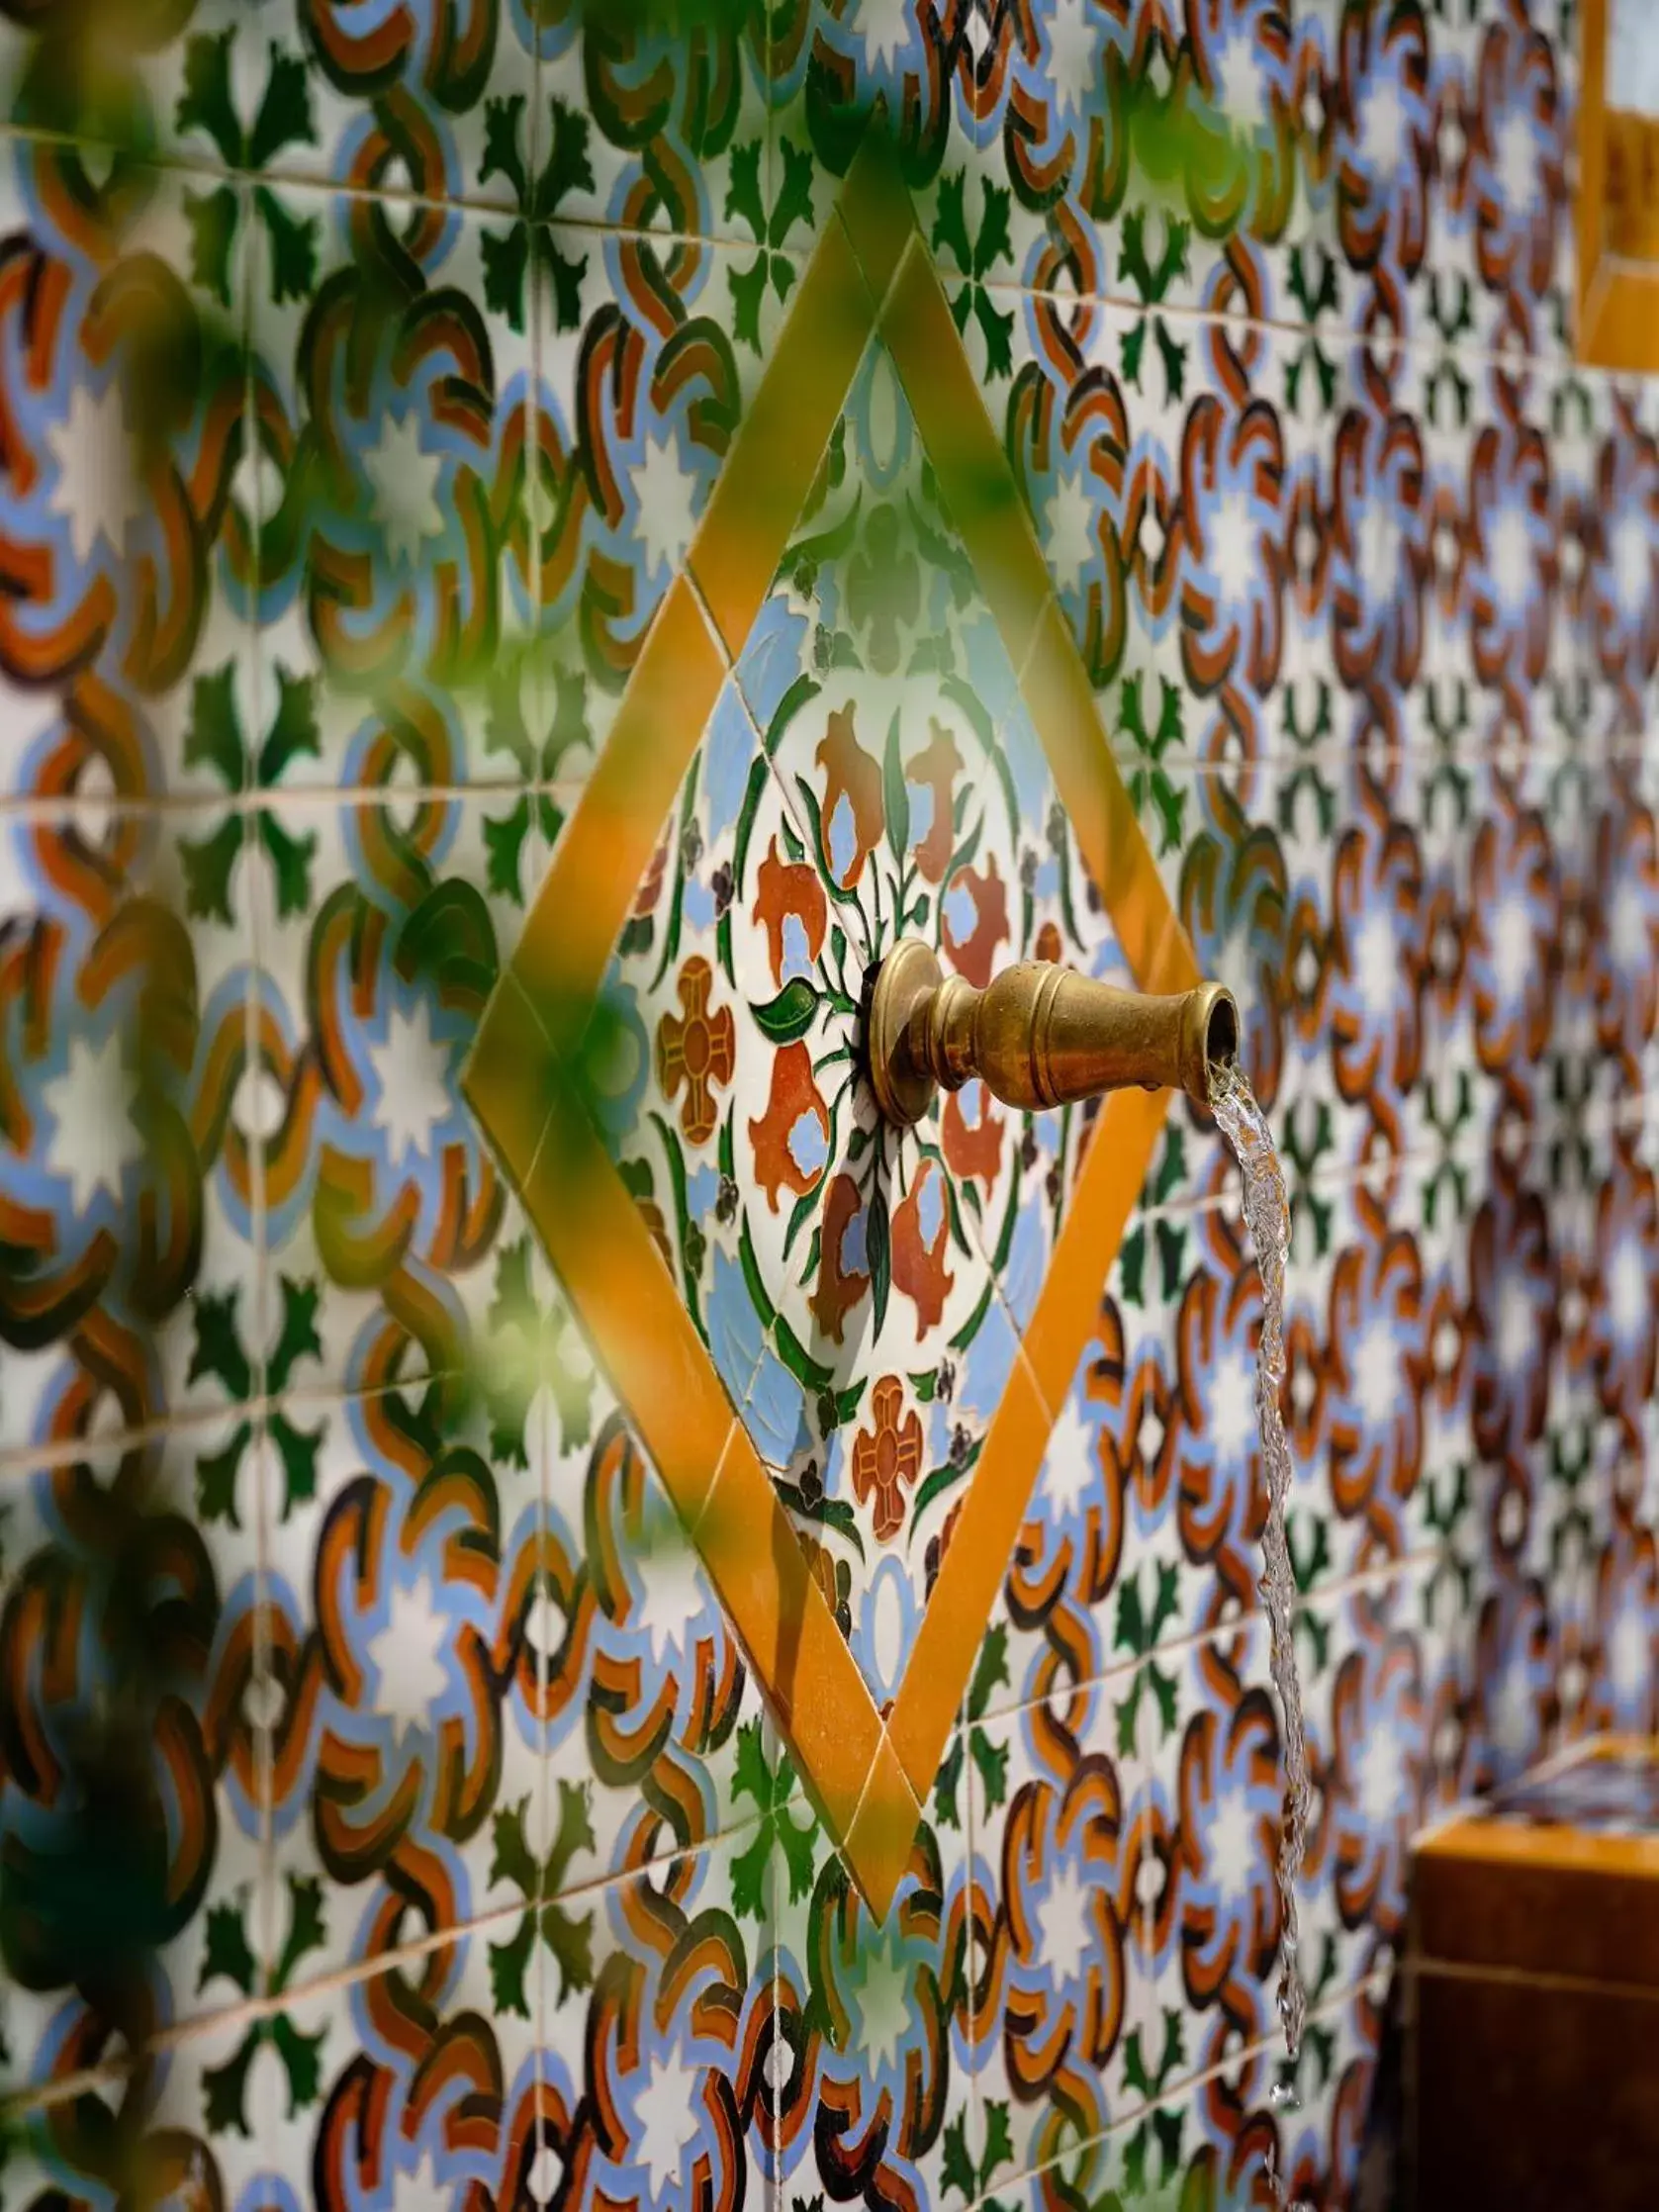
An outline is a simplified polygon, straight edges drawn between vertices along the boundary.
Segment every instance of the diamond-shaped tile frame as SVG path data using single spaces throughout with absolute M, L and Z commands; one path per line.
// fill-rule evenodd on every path
M 744 1644 L 819 1811 L 874 1915 L 883 1918 L 903 1871 L 1033 1486 L 1167 1109 L 1168 1093 L 1119 1092 L 1104 1103 L 1069 1211 L 888 1716 L 883 1721 L 808 1567 L 790 1521 L 637 1210 L 588 1118 L 572 1069 L 617 937 L 709 715 L 761 608 L 869 338 L 886 343 L 1092 874 L 1138 986 L 1151 992 L 1184 991 L 1200 978 L 1112 758 L 1092 691 L 895 164 L 873 129 L 822 230 L 765 377 L 728 454 L 687 560 L 646 640 L 601 753 L 484 1016 L 465 1085 L 639 1436 L 669 1490 Z

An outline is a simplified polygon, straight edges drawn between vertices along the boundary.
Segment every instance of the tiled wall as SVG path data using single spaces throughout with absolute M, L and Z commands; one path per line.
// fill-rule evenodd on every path
M 1647 1467 L 1658 1231 L 1649 1101 L 1659 882 L 1646 721 L 1659 658 L 1659 394 L 1571 361 L 1572 6 L 1284 7 L 1239 0 L 791 0 L 762 8 L 282 0 L 48 11 L 0 0 L 9 106 L 0 261 L 0 2018 L 10 2110 L 0 2201 L 261 2206 L 919 2206 L 1253 2202 L 1267 2146 L 1322 2207 L 1353 2184 L 1412 1826 L 1591 1725 L 1653 1726 L 1659 1499 Z M 1259 1629 L 1248 1379 L 1259 1298 L 1214 1133 L 1178 1107 L 1112 1270 L 892 1914 L 874 1930 L 796 1786 L 744 1656 L 562 1299 L 459 1085 L 465 1054 L 755 392 L 877 94 L 896 123 L 902 169 L 1170 898 L 1206 969 L 1236 988 L 1296 1199 L 1289 1396 L 1315 1808 L 1302 1950 L 1315 2002 L 1294 2121 L 1271 2112 L 1278 1734 Z M 896 377 L 876 346 L 861 369 L 762 625 L 737 662 L 619 946 L 606 1131 L 762 1450 L 824 1534 L 813 1565 L 879 1704 L 912 1633 L 1083 1135 L 969 1108 L 889 1227 L 882 1323 L 843 1372 L 841 1323 L 876 1292 L 868 1210 L 808 1207 L 861 1110 L 791 1034 L 802 980 L 831 1025 L 901 907 L 968 973 L 1032 949 L 1114 973 L 1118 954 L 1017 717 Z M 845 1394 L 780 1364 L 741 1266 L 740 1214 Z

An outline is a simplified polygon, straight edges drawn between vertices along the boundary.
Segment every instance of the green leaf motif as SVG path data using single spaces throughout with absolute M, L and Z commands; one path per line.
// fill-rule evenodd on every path
M 529 231 L 522 222 L 504 233 L 485 229 L 481 233 L 485 304 L 493 313 L 504 316 L 515 333 L 522 333 L 525 326 L 525 282 L 529 250 Z
M 534 1899 L 538 1889 L 538 1870 L 525 1835 L 525 1820 L 529 1799 L 527 1794 L 514 1805 L 498 1810 L 494 1816 L 492 1829 L 494 1849 L 489 1878 L 491 1887 L 509 1880 L 526 1899 Z
M 551 218 L 561 201 L 574 190 L 594 191 L 595 178 L 588 152 L 590 127 L 588 115 L 555 97 L 549 106 L 552 128 L 549 157 L 538 182 L 535 213 L 542 222 Z
M 780 142 L 783 175 L 768 230 L 769 241 L 775 248 L 783 244 L 791 228 L 798 222 L 810 232 L 813 216 L 811 190 L 814 169 L 813 158 L 809 148 L 796 146 L 784 137 Z
M 877 1188 L 872 1191 L 867 1208 L 867 1258 L 872 1286 L 874 1323 L 877 1336 L 884 1325 L 891 1285 L 890 1230 L 886 1197 L 883 1191 Z
M 594 1975 L 592 1954 L 594 1923 L 593 1911 L 579 1917 L 569 1913 L 556 1901 L 543 1906 L 540 1917 L 540 1932 L 559 1969 L 559 2001 L 563 2002 L 569 1995 L 592 1985 Z
M 504 1944 L 492 1943 L 488 1946 L 493 1999 L 498 2011 L 528 2019 L 530 2014 L 525 1985 L 526 1971 L 534 1943 L 535 1922 L 531 1913 L 525 1912 L 511 1937 Z
M 995 1744 L 984 1731 L 976 1727 L 970 1731 L 969 1756 L 980 1777 L 985 1796 L 986 1812 L 994 1811 L 1005 1802 L 1007 1794 L 1007 1776 L 1010 1754 L 1007 1746 Z
M 761 312 L 764 301 L 768 269 L 767 258 L 763 252 L 747 270 L 728 267 L 728 283 L 733 305 L 733 333 L 738 342 L 747 346 L 759 356 L 761 352 Z
M 548 1854 L 543 1887 L 546 1891 L 556 1891 L 562 1885 L 570 1865 L 579 1852 L 596 1849 L 596 1836 L 592 1821 L 591 1785 L 560 1780 L 560 1806 L 558 1832 Z
M 317 1462 L 325 1424 L 320 1422 L 314 1430 L 305 1430 L 296 1427 L 280 1410 L 269 1420 L 268 1430 L 282 1464 L 284 1480 L 284 1499 L 280 1518 L 285 1522 L 296 1507 L 315 1497 L 317 1486 Z
M 521 796 L 510 812 L 504 818 L 484 817 L 484 826 L 487 883 L 493 895 L 508 897 L 521 904 L 520 872 L 522 848 L 530 827 L 529 799 Z
M 322 2048 L 328 2032 L 326 2024 L 309 2036 L 297 2030 L 285 2013 L 272 2020 L 270 2029 L 271 2039 L 281 2060 L 288 2082 L 290 2119 L 317 2102 L 320 2096 L 322 2073 Z
M 967 2146 L 967 2118 L 960 2112 L 945 2128 L 941 2173 L 943 2192 L 957 2191 L 968 2202 L 972 2202 L 978 2195 L 976 2167 Z
M 235 1486 L 242 1456 L 251 1432 L 248 1424 L 240 1425 L 231 1438 L 219 1452 L 202 1454 L 197 1459 L 196 1484 L 199 1518 L 206 1524 L 223 1522 L 238 1530 L 242 1524 L 235 1509 Z
M 806 1035 L 816 1016 L 819 1003 L 818 991 L 805 976 L 794 976 L 773 1000 L 752 1008 L 755 1021 L 767 1038 L 777 1046 L 791 1043 Z
M 269 46 L 270 71 L 248 145 L 246 166 L 257 174 L 283 148 L 294 143 L 319 143 L 311 107 L 308 67 L 303 55 L 283 52 L 274 39 Z
M 560 331 L 576 330 L 582 323 L 582 283 L 588 267 L 588 256 L 568 256 L 559 249 L 549 231 L 540 232 L 545 267 L 552 280 L 556 329 Z
M 316 677 L 294 677 L 278 663 L 276 670 L 279 695 L 277 712 L 262 744 L 257 765 L 257 779 L 261 788 L 272 788 L 280 780 L 290 762 L 301 755 L 321 759 L 321 742 L 316 706 Z
M 762 141 L 756 139 L 732 147 L 729 158 L 728 181 L 724 212 L 727 220 L 743 222 L 759 244 L 766 236 L 767 222 L 760 178 Z
M 1011 1679 L 1007 1659 L 1007 1628 L 999 1621 L 988 1628 L 980 1647 L 968 1696 L 969 1719 L 978 1720 L 984 1715 L 995 1688 L 1009 1686 Z
M 230 883 L 243 843 L 243 823 L 239 814 L 232 814 L 210 836 L 199 841 L 181 837 L 178 848 L 184 875 L 186 913 L 193 917 L 213 917 L 229 925 L 233 921 L 230 898 Z
M 501 175 L 508 182 L 521 209 L 526 207 L 529 195 L 529 185 L 520 144 L 525 96 L 520 92 L 507 97 L 492 97 L 485 101 L 484 150 L 478 174 L 480 184 L 487 183 L 493 176 Z
M 883 758 L 883 798 L 888 843 L 894 857 L 902 867 L 909 848 L 909 809 L 908 788 L 901 760 L 899 712 L 895 709 L 890 721 Z
M 1140 389 L 1141 367 L 1148 327 L 1147 320 L 1143 318 L 1123 331 L 1120 342 L 1121 369 L 1124 381 L 1136 389 Z
M 270 295 L 274 305 L 307 299 L 316 287 L 317 241 L 321 221 L 317 215 L 297 219 L 290 215 L 271 189 L 260 185 L 254 193 L 254 203 L 265 228 L 270 246 Z
M 289 1930 L 274 1977 L 273 1989 L 278 1994 L 287 1988 L 298 1965 L 307 1956 L 324 1947 L 326 1939 L 322 1883 L 318 1877 L 301 1877 L 290 1874 L 288 1879 L 289 1900 Z
M 203 1962 L 197 1985 L 199 1992 L 215 1978 L 227 1979 L 247 1997 L 255 1994 L 256 1966 L 242 1923 L 240 1907 L 233 1902 L 227 1901 L 211 1906 L 206 1917 Z
M 189 1383 L 210 1375 L 223 1382 L 232 1399 L 240 1401 L 250 1396 L 253 1380 L 251 1366 L 241 1345 L 236 1318 L 237 1289 L 219 1294 L 205 1293 L 194 1301 L 195 1346 L 187 1375 Z
M 285 1275 L 278 1277 L 282 1304 L 282 1320 L 278 1340 L 268 1367 L 268 1388 L 273 1395 L 286 1390 L 299 1359 L 309 1356 L 322 1360 L 323 1346 L 317 1324 L 322 1289 L 316 1283 L 298 1282 Z
M 985 344 L 987 375 L 994 380 L 1006 379 L 1012 372 L 1012 343 L 1015 324 L 1014 311 L 997 311 L 988 292 L 976 287 L 972 313 Z
M 245 2083 L 251 2061 L 265 2030 L 262 2022 L 248 2029 L 236 2051 L 222 2067 L 203 2070 L 202 2082 L 206 2131 L 210 2136 L 223 2135 L 232 2130 L 251 2140 L 252 2132 L 245 2113 Z
M 184 87 L 175 106 L 175 129 L 182 135 L 196 129 L 205 130 L 228 167 L 242 166 L 242 134 L 231 96 L 230 50 L 235 34 L 232 28 L 219 35 L 195 34 L 186 42 L 183 72 Z
M 985 2149 L 979 2166 L 979 2183 L 981 2190 L 987 2186 L 991 2176 L 1000 2166 L 1013 2164 L 1015 2155 L 1007 2100 L 987 2099 L 984 2110 Z
M 291 836 L 270 811 L 264 809 L 258 816 L 259 836 L 275 876 L 278 917 L 284 919 L 307 912 L 311 903 L 311 866 L 317 844 L 317 831 Z
M 228 309 L 231 306 L 231 257 L 238 217 L 238 203 L 234 188 L 225 183 L 209 194 L 200 195 L 184 189 L 182 206 L 191 230 L 191 275 L 194 282 L 215 297 Z

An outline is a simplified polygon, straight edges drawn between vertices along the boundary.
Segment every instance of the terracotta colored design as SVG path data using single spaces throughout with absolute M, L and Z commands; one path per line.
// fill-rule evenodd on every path
M 1096 1279 L 1149 1161 L 1163 1104 L 1112 1100 L 1087 1153 L 1068 1116 L 1055 1159 L 977 1096 L 953 1101 L 950 1159 L 937 1114 L 902 1140 L 881 1127 L 859 1062 L 861 994 L 881 952 L 906 930 L 926 935 L 970 981 L 1037 944 L 1169 990 L 1197 976 L 1098 725 L 1058 702 L 1083 682 L 897 178 L 874 150 L 861 158 L 837 229 L 819 248 L 690 561 L 714 628 L 668 682 L 649 664 L 702 621 L 691 599 L 649 643 L 617 721 L 668 802 L 656 823 L 636 786 L 619 841 L 601 757 L 494 1007 L 468 1087 L 709 1565 L 868 1899 L 881 1912 L 896 1881 L 1054 1414 L 1046 1396 L 1068 1371 Z M 602 1260 L 582 1245 L 553 1170 L 532 1176 L 540 1081 L 574 1081 L 590 1112 L 615 1164 Z M 670 1353 L 646 1341 L 663 1224 L 672 1284 L 704 1359 L 694 1419 L 629 1391 Z M 804 380 L 787 456 L 764 447 L 769 390 Z M 802 1636 L 838 1631 L 845 1586 L 851 1664 L 801 1671 Z M 529 1000 L 561 1076 L 506 1045 Z M 602 976 L 587 965 L 604 915 L 620 942 Z M 876 293 L 899 250 L 890 311 L 876 319 L 855 264 Z M 647 1037 L 671 1123 L 637 1081 Z M 765 466 L 770 542 L 743 489 Z M 570 1131 L 541 1154 L 574 1161 L 582 1142 Z M 598 902 L 573 953 L 573 901 Z M 630 885 L 641 875 L 663 885 L 644 912 Z M 821 1766 L 816 1743 L 832 1741 L 846 1777 Z M 934 701 L 917 723 L 918 677 Z

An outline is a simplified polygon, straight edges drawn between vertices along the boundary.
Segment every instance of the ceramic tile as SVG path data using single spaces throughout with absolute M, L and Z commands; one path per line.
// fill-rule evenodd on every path
M 820 1829 L 773 1855 L 770 1920 L 780 2055 L 775 2075 L 776 2150 L 770 2171 L 775 2194 L 792 2201 L 835 2188 L 913 2192 L 920 2201 L 943 2203 L 973 2166 L 969 2030 L 970 1929 L 986 1907 L 970 1869 L 966 1804 L 959 1799 L 952 1818 L 931 1814 L 916 1829 L 894 1900 L 881 1924 L 873 1921 Z
M 246 2065 L 250 2037 L 236 2018 L 226 2016 L 204 2024 L 159 2052 L 91 2075 L 72 2093 L 27 2114 L 8 2143 L 7 2190 L 38 2182 L 48 2200 L 86 2202 L 101 2191 L 139 2190 L 165 2198 L 218 2191 L 230 2195 L 256 2189 L 263 2165 L 257 2109 L 248 2100 Z M 52 2036 L 57 2049 L 54 2071 L 67 2075 L 112 2048 L 110 2039 L 92 2029 L 77 1999 L 61 2005 Z M 274 2079 L 258 2084 L 276 2094 L 295 2081 L 304 2097 L 316 2097 L 305 2048 L 293 2048 L 282 2063 L 269 2043 Z
M 541 1453 L 514 1465 L 512 1445 L 478 1408 L 470 1420 L 444 1409 L 436 1394 L 388 1394 L 284 1410 L 305 1451 L 269 1455 L 266 1513 L 270 1561 L 269 1680 L 273 1860 L 277 1896 L 309 1897 L 317 1936 L 307 1974 L 316 1978 L 522 1903 L 573 1839 L 569 1805 L 553 1798 L 543 1771 L 548 1715 L 569 1700 L 588 1658 L 585 1639 L 559 1638 L 559 1561 L 545 1507 Z
M 0 1665 L 4 1665 L 10 1747 L 0 1812 L 9 1839 L 7 1971 L 16 1995 L 5 2024 L 8 2069 L 15 2082 L 34 2084 L 144 2046 L 147 2036 L 220 2011 L 227 1993 L 215 1985 L 222 1941 L 235 1928 L 237 1954 L 263 1951 L 257 1908 L 264 1860 L 266 1781 L 256 1683 L 261 1612 L 258 1506 L 243 1488 L 241 1511 L 214 1512 L 218 1479 L 249 1446 L 248 1424 L 231 1413 L 154 1440 L 0 1474 Z
M 494 1312 L 519 1294 L 528 1228 L 461 1093 L 461 1071 L 488 992 L 521 923 L 521 878 L 535 879 L 545 859 L 540 820 L 504 827 L 502 799 L 450 792 L 374 802 L 302 796 L 268 803 L 254 815 L 257 851 L 248 899 L 258 953 L 256 1100 L 267 1210 L 265 1331 L 274 1342 L 292 1301 L 309 1305 L 317 1340 L 304 1367 L 278 1379 L 277 1388 L 371 1389 L 400 1376 L 449 1375 L 458 1391 L 484 1354 Z
M 954 1767 L 968 1816 L 976 1880 L 994 1908 L 989 1925 L 978 1932 L 973 2003 L 973 2150 L 981 2188 L 1006 2188 L 1021 2171 L 1064 2157 L 1120 2121 L 1145 2095 L 1138 2078 L 1147 2042 L 1143 1985 L 1137 1976 L 1135 1926 L 1139 1908 L 1129 1874 L 1130 1808 L 1137 1796 L 1136 1674 L 1134 1670 L 1000 1715 L 988 1712 L 968 1726 Z
M 816 2198 L 1262 2201 L 1268 2147 L 1305 2196 L 1340 2202 L 1361 2162 L 1406 1825 L 1597 1727 L 1651 1725 L 1656 867 L 1655 385 L 1572 363 L 1574 43 L 1566 20 L 1478 0 L 1392 11 L 816 0 L 650 25 L 418 4 L 393 16 L 281 0 L 258 27 L 207 0 L 178 28 L 100 25 L 99 74 L 72 66 L 78 14 L 0 35 L 1 103 L 53 136 L 9 144 L 1 622 L 0 1123 L 0 1437 L 7 1582 L 46 1529 L 89 1572 L 110 1534 L 63 1459 L 158 1424 L 95 1479 L 162 1497 L 221 1605 L 186 1697 L 217 1839 L 151 1981 L 183 2041 L 95 2091 L 151 2162 L 148 2192 L 450 2198 Z M 961 974 L 1053 955 L 1115 981 L 1158 916 L 1108 901 L 1142 866 L 1241 1007 L 1293 1201 L 1287 1400 L 1316 1807 L 1303 1957 L 1318 1990 L 1295 2122 L 1274 2119 L 1270 1933 L 1278 1735 L 1261 1647 L 1249 1371 L 1257 1301 L 1231 1169 L 1203 1113 L 1170 1112 L 1110 1266 L 1061 1245 L 1124 1121 L 1015 1115 L 967 1090 L 898 1149 L 875 1137 L 858 1063 L 865 974 L 904 917 Z M 748 1650 L 674 1515 L 728 1508 L 731 1437 L 752 1440 L 810 1546 L 828 1657 L 870 1696 L 851 1733 L 785 1671 L 783 1707 L 860 1856 L 927 1765 L 923 1822 L 881 1930 L 858 1906 L 755 1683 L 788 1641 L 734 1531 L 701 1528 Z M 545 1157 L 547 978 L 602 970 L 638 999 L 588 1074 L 633 1185 L 607 1213 Z M 510 1183 L 571 1219 L 634 1228 L 672 1307 L 596 1261 L 607 1313 L 650 1307 L 702 1382 L 577 1330 Z M 565 825 L 587 805 L 578 902 L 524 937 L 521 993 L 491 1012 L 480 1064 L 524 1064 L 505 1177 L 459 1086 L 460 1064 Z M 112 2048 L 61 1985 L 0 2004 L 12 2072 L 60 2073 Z M 89 2103 L 28 2132 L 29 2182 L 84 2194 Z M 1107 1843 L 1123 2003 L 1075 1964 Z M 164 1176 L 120 1095 L 159 1052 Z M 1004 1569 L 982 1466 L 1004 1485 L 1042 1461 Z M 1100 818 L 1098 722 L 1151 861 Z M 141 486 L 119 436 L 150 398 L 167 402 Z M 608 1364 L 653 1437 L 661 1483 L 599 1372 Z M 38 1817 L 8 1755 L 7 1851 Z M 891 1173 L 883 1239 L 860 1174 Z
M 294 1986 L 250 2028 L 238 2056 L 241 2091 L 264 2186 L 274 2196 L 293 2189 L 295 2175 L 308 2175 L 317 2203 L 338 2201 L 360 2186 L 447 2207 L 483 2189 L 504 2202 L 533 2202 L 530 2187 L 568 2153 L 567 2113 L 545 2076 L 539 2041 L 540 1991 L 535 1991 L 528 2019 L 499 1998 L 493 1930 L 487 1925 L 347 1982 Z
M 440 0 L 374 25 L 334 0 L 280 0 L 253 22 L 230 0 L 210 0 L 182 23 L 152 24 L 113 15 L 101 29 L 97 69 L 76 52 L 85 28 L 47 23 L 31 33 L 13 29 L 2 47 L 10 120 L 85 138 L 95 176 L 111 161 L 144 153 L 206 169 L 305 176 L 363 189 L 436 199 L 512 199 L 517 182 L 497 151 L 502 133 L 531 106 L 535 68 L 520 17 L 509 11 L 459 20 Z
M 211 1412 L 258 1388 L 257 1264 L 259 1189 L 253 1102 L 247 1078 L 251 968 L 245 825 L 186 810 L 131 812 L 93 797 L 60 809 L 0 817 L 0 905 L 7 948 L 0 984 L 8 1072 L 0 1103 L 7 1141 L 0 1167 L 10 1252 L 2 1304 L 9 1346 L 0 1398 L 0 1446 L 16 1451 Z
M 0 796 L 79 797 L 90 806 L 218 789 L 241 755 L 230 726 L 252 681 L 241 595 L 249 549 L 248 522 L 234 491 L 244 424 L 245 255 L 235 234 L 246 192 L 238 181 L 218 186 L 212 250 L 205 242 L 203 200 L 181 176 L 126 160 L 90 184 L 71 151 L 16 139 L 7 144 L 0 210 L 14 273 L 0 338 L 16 388 L 16 424 L 0 489 L 9 580 L 0 653 L 10 699 Z
M 251 374 L 259 433 L 237 480 L 258 534 L 251 603 L 259 632 L 258 741 L 246 781 L 272 795 L 318 784 L 437 786 L 553 778 L 562 752 L 542 722 L 528 645 L 538 590 L 532 540 L 534 297 L 542 272 L 526 268 L 523 235 L 481 214 L 374 200 L 284 181 L 264 189 L 267 222 L 249 236 Z M 499 876 L 513 860 L 504 831 L 496 857 Z

